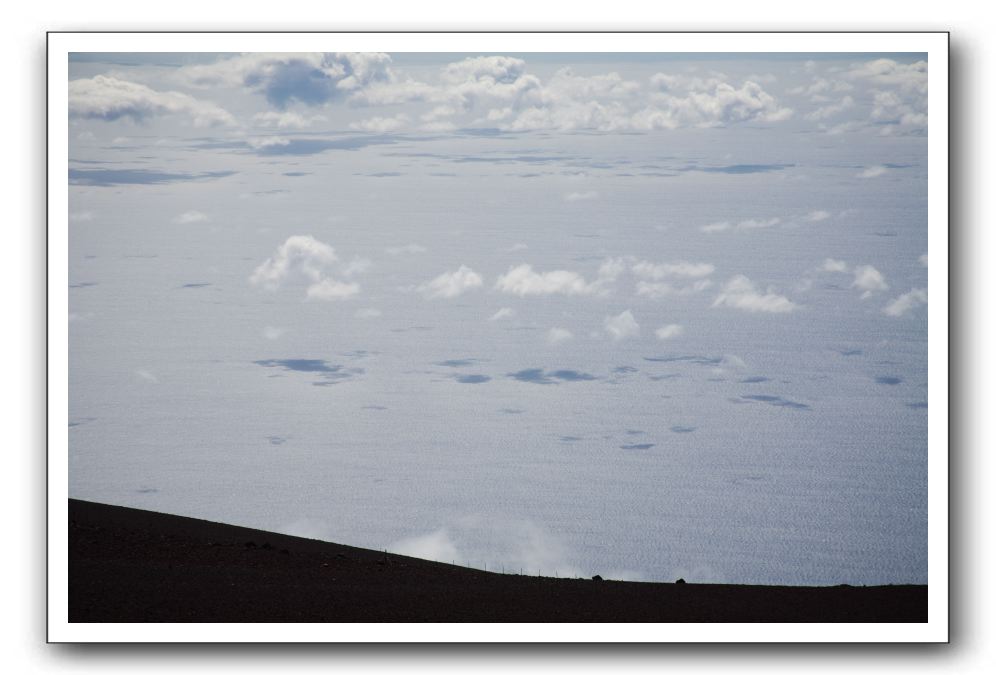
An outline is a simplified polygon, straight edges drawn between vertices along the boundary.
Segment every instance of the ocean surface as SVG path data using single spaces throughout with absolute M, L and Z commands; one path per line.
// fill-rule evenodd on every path
M 273 150 L 205 139 L 132 135 L 128 143 L 74 143 L 70 154 L 69 496 L 159 511 L 501 570 L 627 579 L 772 584 L 927 583 L 927 306 L 887 308 L 902 294 L 926 287 L 926 137 L 834 135 L 747 125 L 737 129 L 682 129 L 630 134 L 465 131 L 400 134 L 312 131 Z

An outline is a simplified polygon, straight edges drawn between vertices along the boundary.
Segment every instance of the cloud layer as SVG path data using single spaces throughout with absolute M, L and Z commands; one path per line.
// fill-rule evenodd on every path
M 89 78 L 69 81 L 69 114 L 71 118 L 96 119 L 110 121 L 127 118 L 135 122 L 142 122 L 152 118 L 168 115 L 180 115 L 190 120 L 196 127 L 206 127 L 220 125 L 235 125 L 235 119 L 230 113 L 216 104 L 196 99 L 186 94 L 174 91 L 156 91 L 147 86 L 104 75 Z

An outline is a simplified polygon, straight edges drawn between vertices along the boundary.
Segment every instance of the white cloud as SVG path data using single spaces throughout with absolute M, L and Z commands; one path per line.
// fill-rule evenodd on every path
M 724 231 L 731 229 L 732 225 L 727 221 L 721 221 L 702 226 L 699 228 L 701 232 L 710 233 Z
M 640 280 L 636 285 L 636 291 L 637 295 L 647 297 L 654 299 L 677 295 L 686 295 L 706 290 L 713 285 L 712 281 L 705 279 L 700 279 L 693 283 L 681 286 L 676 286 L 670 283 L 664 282 L 652 282 Z
M 687 126 L 707 127 L 728 125 L 747 121 L 774 122 L 788 120 L 793 114 L 792 109 L 782 106 L 758 82 L 746 81 L 738 88 L 719 77 L 701 78 L 670 75 L 659 73 L 650 80 L 661 92 L 652 98 L 652 103 L 633 117 L 633 127 L 648 129 L 671 129 Z
M 747 368 L 746 362 L 741 358 L 733 354 L 725 354 L 721 362 L 721 365 L 731 368 L 742 370 Z
M 141 380 L 154 384 L 160 383 L 158 377 L 149 371 L 144 369 L 139 369 L 134 372 Z
M 209 217 L 205 214 L 199 211 L 191 210 L 178 215 L 174 218 L 174 222 L 180 224 L 189 224 L 208 221 Z
M 492 516 L 468 515 L 454 520 L 438 530 L 424 535 L 402 539 L 388 547 L 389 552 L 443 562 L 470 565 L 480 570 L 486 563 L 490 571 L 500 571 L 503 565 L 506 572 L 518 572 L 548 576 L 558 575 L 562 577 L 578 576 L 582 573 L 568 561 L 578 558 L 563 543 L 558 536 L 527 520 L 518 520 Z M 461 550 L 463 541 L 474 542 L 480 541 L 486 536 L 493 551 L 499 551 L 499 559 L 468 559 Z
M 235 124 L 235 118 L 227 111 L 212 103 L 196 99 L 186 94 L 174 91 L 161 92 L 139 84 L 104 75 L 98 75 L 92 78 L 71 80 L 69 84 L 69 117 L 111 121 L 126 118 L 136 122 L 167 115 L 181 115 L 187 117 L 198 127 Z
M 71 212 L 68 217 L 70 222 L 88 222 L 94 220 L 94 213 L 87 211 L 83 212 Z
M 323 276 L 321 268 L 338 260 L 333 248 L 309 235 L 293 235 L 279 246 L 274 255 L 266 260 L 256 268 L 250 278 L 250 282 L 255 285 L 260 285 L 270 290 L 275 290 L 287 276 L 296 269 L 301 271 L 307 278 L 314 282 L 320 281 Z
M 407 115 L 402 113 L 391 117 L 376 116 L 349 124 L 350 128 L 373 133 L 386 133 L 399 130 L 409 125 L 410 121 Z
M 398 256 L 407 254 L 410 255 L 426 252 L 426 248 L 420 245 L 414 243 L 410 243 L 402 246 L 389 247 L 385 249 L 386 253 L 393 256 Z
M 559 270 L 541 273 L 535 272 L 529 264 L 524 264 L 511 268 L 506 274 L 499 276 L 494 288 L 502 292 L 521 296 L 561 294 L 568 295 L 587 295 L 602 292 L 601 285 L 597 282 L 589 283 L 580 275 L 574 272 L 563 270 Z
M 468 267 L 461 265 L 459 269 L 453 272 L 446 272 L 418 287 L 419 291 L 428 298 L 450 298 L 458 296 L 467 291 L 481 287 L 483 283 L 481 276 Z
M 915 288 L 901 295 L 886 305 L 883 311 L 887 315 L 895 317 L 901 317 L 919 306 L 927 304 L 928 298 L 926 289 L 921 289 Z
M 462 558 L 445 527 L 434 532 L 424 535 L 406 538 L 396 542 L 390 546 L 390 551 L 397 554 L 422 559 L 444 562 L 456 562 Z
M 360 290 L 359 284 L 338 281 L 327 274 L 326 268 L 338 260 L 333 248 L 309 235 L 293 235 L 277 248 L 275 254 L 259 265 L 250 276 L 250 283 L 272 291 L 277 289 L 285 279 L 293 274 L 298 273 L 310 282 L 306 290 L 306 297 L 310 299 L 325 300 L 345 299 L 357 294 Z
M 924 268 L 928 267 L 928 254 L 926 253 L 924 254 L 923 254 L 919 257 L 918 261 Z
M 524 60 L 505 56 L 484 56 L 468 58 L 445 66 L 438 71 L 434 83 L 403 79 L 392 73 L 387 77 L 351 94 L 349 102 L 358 105 L 391 105 L 415 101 L 433 104 L 423 121 L 453 129 L 459 116 L 466 125 L 484 124 L 514 131 L 543 129 L 621 131 L 668 129 L 690 126 L 715 126 L 749 121 L 774 122 L 791 118 L 792 110 L 782 106 L 753 78 L 738 85 L 727 82 L 725 77 L 701 78 L 658 74 L 647 83 L 625 79 L 615 72 L 596 75 L 579 75 L 570 68 L 559 69 L 545 81 L 529 73 Z
M 363 273 L 371 267 L 372 263 L 369 259 L 357 256 L 350 260 L 350 262 L 342 269 L 341 274 L 344 276 L 349 277 Z
M 670 277 L 677 277 L 698 278 L 711 275 L 715 270 L 714 265 L 707 263 L 694 263 L 683 261 L 655 264 L 648 261 L 638 261 L 631 268 L 633 273 L 640 278 L 658 280 Z
M 816 210 L 811 212 L 804 217 L 807 222 L 820 222 L 829 218 L 830 217 L 830 213 L 824 210 Z
M 845 96 L 837 103 L 820 107 L 806 115 L 807 119 L 815 121 L 826 120 L 854 107 L 854 99 L 850 96 Z
M 838 273 L 847 273 L 849 270 L 849 266 L 845 261 L 832 259 L 833 258 L 826 258 L 820 269 L 825 272 Z
M 847 72 L 847 76 L 854 79 L 864 79 L 876 85 L 894 87 L 903 92 L 911 92 L 925 95 L 927 93 L 928 79 L 927 74 L 928 66 L 926 61 L 920 61 L 908 64 L 902 64 L 891 59 L 881 58 L 855 66 Z
M 638 336 L 640 332 L 640 327 L 633 315 L 628 309 L 618 315 L 607 317 L 604 322 L 604 326 L 607 333 L 615 340 L 621 340 L 626 338 Z
M 656 337 L 661 340 L 665 340 L 679 336 L 684 333 L 684 327 L 678 324 L 667 324 L 655 330 Z
M 739 222 L 736 226 L 736 229 L 741 230 L 763 229 L 775 226 L 781 222 L 780 218 L 774 217 L 776 218 L 762 219 L 750 219 Z
M 586 191 L 582 192 L 572 192 L 565 195 L 564 200 L 568 202 L 585 201 L 594 199 L 598 197 L 598 193 L 595 191 Z
M 797 87 L 789 90 L 788 93 L 796 95 L 801 95 L 809 97 L 811 102 L 817 102 L 829 100 L 826 94 L 850 91 L 854 89 L 853 85 L 845 81 L 839 80 L 832 80 L 827 78 L 816 76 L 812 80 L 810 85 Z
M 875 292 L 887 290 L 889 287 L 883 276 L 877 269 L 870 265 L 855 266 L 854 273 L 854 281 L 851 286 L 864 291 L 861 298 L 866 298 L 871 296 Z
M 491 321 L 496 321 L 508 318 L 515 316 L 515 311 L 511 308 L 507 307 L 503 307 L 494 313 L 488 320 Z
M 262 330 L 263 337 L 269 340 L 277 340 L 287 332 L 286 328 L 267 326 Z
M 391 80 L 390 57 L 386 54 L 373 52 L 361 53 L 299 53 L 249 53 L 220 59 L 214 63 L 190 65 L 178 69 L 173 76 L 188 86 L 205 88 L 240 87 L 264 95 L 271 104 L 283 108 L 294 102 L 312 106 L 347 97 L 375 84 Z
M 287 111 L 283 112 L 271 111 L 267 111 L 253 115 L 253 120 L 257 126 L 264 127 L 281 129 L 298 128 L 306 128 L 311 126 L 317 122 L 327 121 L 327 118 L 321 115 L 304 116 L 298 113 Z
M 857 177 L 862 178 L 873 178 L 881 176 L 887 172 L 887 167 L 880 165 L 874 165 L 866 168 L 857 174 Z
M 326 300 L 332 300 L 345 299 L 356 295 L 360 289 L 359 285 L 355 283 L 351 283 L 341 282 L 331 278 L 325 278 L 312 284 L 307 288 L 306 295 L 309 299 Z
M 728 282 L 714 301 L 711 307 L 729 307 L 751 312 L 780 313 L 787 313 L 798 309 L 798 305 L 784 296 L 780 295 L 769 289 L 764 292 L 758 291 L 750 279 L 742 275 L 737 275 Z
M 516 82 L 524 73 L 526 66 L 525 61 L 514 57 L 498 56 L 467 57 L 461 61 L 448 64 L 443 68 L 443 79 L 452 83 L 460 84 L 470 81 L 486 82 L 492 84 Z
M 553 327 L 547 332 L 546 339 L 549 344 L 554 345 L 570 340 L 575 336 L 569 330 L 557 327 Z
M 375 318 L 382 316 L 381 310 L 374 308 L 363 308 L 355 311 L 355 316 L 358 318 L 368 319 Z
M 292 142 L 288 138 L 280 136 L 260 136 L 247 138 L 246 143 L 254 150 L 262 150 L 273 147 L 281 147 L 288 146 Z
M 712 233 L 733 230 L 742 231 L 746 231 L 773 227 L 781 223 L 781 219 L 776 217 L 765 219 L 746 219 L 734 224 L 727 221 L 718 222 L 699 227 L 699 230 L 705 233 Z

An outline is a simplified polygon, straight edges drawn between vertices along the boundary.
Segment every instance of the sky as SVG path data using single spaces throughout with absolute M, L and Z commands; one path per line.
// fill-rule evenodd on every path
M 70 496 L 209 519 L 495 569 L 643 580 L 816 584 L 927 583 L 927 62 L 917 54 L 329 54 L 73 54 L 69 68 Z

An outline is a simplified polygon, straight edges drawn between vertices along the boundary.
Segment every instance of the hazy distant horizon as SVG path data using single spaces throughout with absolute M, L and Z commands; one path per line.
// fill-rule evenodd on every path
M 804 584 L 927 583 L 927 61 L 918 54 L 326 54 L 72 54 L 69 65 L 69 496 L 161 511 L 483 567 L 644 580 Z

